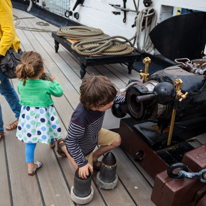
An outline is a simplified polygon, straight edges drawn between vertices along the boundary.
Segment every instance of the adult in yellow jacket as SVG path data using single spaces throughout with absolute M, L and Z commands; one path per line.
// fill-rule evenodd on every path
M 0 62 L 3 55 L 4 57 L 7 51 L 8 51 L 10 47 L 14 49 L 17 53 L 20 48 L 20 41 L 17 36 L 13 20 L 12 5 L 10 0 L 0 0 L 0 53 Z M 0 71 L 0 94 L 4 96 L 11 108 L 14 113 L 17 120 L 7 126 L 6 129 L 9 130 L 16 129 L 20 112 L 21 107 L 19 103 L 19 99 L 14 89 L 11 85 L 9 79 Z M 4 137 L 5 133 L 4 134 L 3 122 L 1 104 L 0 105 L 0 140 Z

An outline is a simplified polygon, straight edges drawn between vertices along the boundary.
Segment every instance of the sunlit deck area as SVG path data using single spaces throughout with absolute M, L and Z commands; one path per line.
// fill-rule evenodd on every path
M 58 155 L 56 149 L 51 149 L 48 145 L 42 144 L 38 144 L 35 151 L 35 160 L 43 161 L 43 167 L 32 177 L 27 175 L 27 165 L 25 161 L 25 144 L 16 139 L 15 131 L 6 131 L 5 137 L 0 143 L 0 206 L 7 206 L 11 205 L 18 206 L 72 206 L 77 204 L 72 201 L 70 195 L 70 190 L 73 185 L 74 175 L 75 170 L 67 158 L 63 158 Z M 45 67 L 45 71 L 52 73 L 61 85 L 64 91 L 64 95 L 59 98 L 53 97 L 54 103 L 61 125 L 63 136 L 65 139 L 71 115 L 79 102 L 79 88 L 81 84 L 80 72 L 80 66 L 78 60 L 60 45 L 58 53 L 55 53 L 54 44 L 54 40 L 51 36 L 51 32 L 38 32 L 33 29 L 30 31 L 22 29 L 16 29 L 19 38 L 21 42 L 21 47 L 23 51 L 35 51 L 40 53 L 44 59 Z M 135 205 L 142 206 L 150 206 L 154 205 L 150 199 L 154 182 L 152 178 L 138 165 L 126 151 L 120 147 L 112 150 L 117 160 L 117 172 L 119 179 L 117 187 L 113 190 L 104 190 L 97 187 L 96 180 L 96 172 L 93 173 L 92 185 L 94 189 L 94 199 L 86 205 L 94 206 L 102 206 L 106 205 L 111 206 L 131 206 Z M 126 66 L 118 64 L 108 65 L 90 66 L 86 68 L 87 74 L 105 75 L 115 84 L 117 89 L 123 88 L 130 79 L 139 79 L 139 74 L 134 69 L 130 75 Z M 35 23 L 44 21 L 26 12 L 14 9 L 12 13 L 20 18 L 19 26 L 29 28 L 45 29 L 56 32 L 58 28 L 50 24 L 47 26 L 41 26 Z M 2 107 L 4 127 L 15 120 L 14 115 L 6 101 L 1 95 L 0 100 Z M 118 125 L 118 120 L 113 117 L 109 111 L 104 120 L 104 127 L 108 128 L 114 125 Z M 202 135 L 190 142 L 195 148 L 206 142 L 205 135 Z M 15 89 L 17 89 L 18 79 L 12 79 L 11 82 Z

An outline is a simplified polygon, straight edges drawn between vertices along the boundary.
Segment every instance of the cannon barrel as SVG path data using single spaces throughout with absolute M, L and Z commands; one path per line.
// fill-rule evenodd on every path
M 155 92 L 154 94 L 150 94 L 142 96 L 137 96 L 136 99 L 137 102 L 142 102 L 147 100 L 154 99 L 156 96 Z
M 151 119 L 155 119 L 167 122 L 171 119 L 172 110 L 175 109 L 177 112 L 175 119 L 175 121 L 183 121 L 194 118 L 198 118 L 206 115 L 206 75 L 204 75 L 204 72 L 194 73 L 193 70 L 187 70 L 179 65 L 175 66 L 172 66 L 159 71 L 150 76 L 148 80 L 143 83 L 139 81 L 127 88 L 126 93 L 126 100 L 123 105 L 117 104 L 119 105 L 113 104 L 113 110 L 116 114 L 116 116 L 121 118 L 127 113 L 135 120 L 138 122 L 144 120 Z M 199 59 L 195 60 L 191 60 L 190 67 L 194 66 L 196 70 L 201 70 L 206 71 L 206 59 Z M 174 85 L 173 85 L 176 79 L 181 79 L 183 83 L 181 86 L 181 91 L 183 96 L 188 93 L 187 97 L 183 101 L 179 102 L 179 93 L 176 94 L 176 89 Z

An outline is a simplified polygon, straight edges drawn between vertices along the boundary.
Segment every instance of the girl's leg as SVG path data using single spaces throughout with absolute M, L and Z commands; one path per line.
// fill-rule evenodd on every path
M 28 165 L 28 169 L 34 169 L 35 165 L 34 167 L 34 152 L 36 145 L 36 143 L 27 143 L 26 146 L 25 150 L 26 162 Z M 32 172 L 28 172 L 29 174 L 32 173 L 31 174 L 34 172 L 30 171 Z
M 50 144 L 49 143 L 50 148 L 54 148 L 55 146 L 55 140 L 56 139 L 52 138 Z

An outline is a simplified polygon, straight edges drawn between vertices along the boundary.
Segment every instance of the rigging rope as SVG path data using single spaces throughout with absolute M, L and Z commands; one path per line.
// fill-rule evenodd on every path
M 15 26 L 17 29 L 25 30 L 29 31 L 40 32 L 51 32 L 51 30 L 45 29 L 34 28 L 28 27 L 19 26 L 21 19 L 31 19 L 36 17 L 24 17 L 20 18 L 16 15 L 13 14 Z M 42 26 L 47 26 L 50 24 L 42 22 L 38 22 L 35 24 Z
M 136 32 L 133 38 L 129 40 L 135 39 L 133 45 L 134 43 L 134 46 L 136 41 L 137 50 L 141 53 L 154 53 L 155 48 L 149 36 L 150 31 L 156 26 L 157 16 L 155 10 L 152 8 L 147 8 L 149 9 L 144 9 L 137 14 L 135 22 L 136 28 Z M 144 36 L 143 43 L 141 43 L 141 38 L 142 32 L 144 29 Z
M 141 53 L 154 53 L 154 49 L 155 49 L 149 36 L 150 31 L 156 26 L 157 18 L 156 12 L 155 12 L 154 8 L 148 8 L 144 9 L 141 11 L 139 11 L 139 4 L 140 0 L 136 3 L 135 0 L 133 0 L 135 10 L 133 10 L 127 9 L 110 4 L 111 5 L 115 8 L 124 11 L 136 12 L 135 22 L 134 24 L 136 27 L 136 31 L 135 35 L 129 40 L 133 40 L 134 38 L 134 42 L 133 44 L 134 46 L 136 41 L 137 43 L 137 50 Z M 141 34 L 144 29 L 144 35 L 143 44 L 141 41 Z

